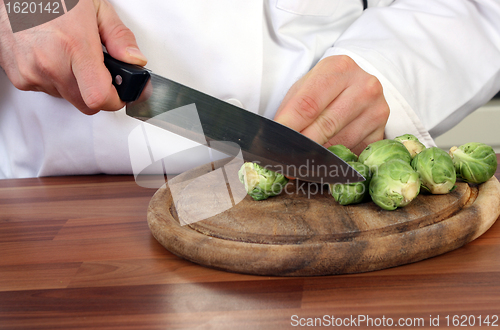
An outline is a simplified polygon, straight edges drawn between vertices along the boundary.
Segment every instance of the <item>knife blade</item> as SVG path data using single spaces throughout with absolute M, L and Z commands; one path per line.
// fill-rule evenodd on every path
M 304 181 L 333 184 L 364 181 L 366 179 L 340 158 L 321 145 L 292 129 L 274 121 L 158 75 L 145 68 L 119 61 L 104 53 L 106 66 L 112 75 L 113 82 L 121 99 L 127 103 L 126 114 L 168 130 L 194 141 L 205 140 L 208 146 L 230 155 L 235 155 L 238 151 L 234 150 L 235 143 L 210 143 L 216 141 L 226 141 L 235 142 L 241 150 L 245 161 L 256 162 L 269 169 Z M 200 136 L 200 130 L 193 128 L 193 121 L 191 117 L 178 111 L 174 117 L 170 116 L 168 121 L 154 119 L 166 112 L 195 103 L 204 136 Z

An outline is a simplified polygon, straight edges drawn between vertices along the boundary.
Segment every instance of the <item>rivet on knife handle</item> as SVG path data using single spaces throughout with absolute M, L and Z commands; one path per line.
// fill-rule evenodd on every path
M 115 87 L 121 100 L 125 102 L 132 102 L 137 100 L 143 91 L 150 78 L 150 72 L 146 69 L 139 66 L 126 63 L 115 59 L 108 54 L 104 52 L 104 63 L 108 69 L 112 76 L 113 84 Z

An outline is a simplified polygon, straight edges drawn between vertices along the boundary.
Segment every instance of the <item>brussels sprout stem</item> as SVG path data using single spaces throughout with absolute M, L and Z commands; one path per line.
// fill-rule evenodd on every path
M 249 194 L 259 183 L 260 179 L 259 175 L 257 171 L 249 167 L 244 167 L 243 170 L 243 178 L 245 189 Z

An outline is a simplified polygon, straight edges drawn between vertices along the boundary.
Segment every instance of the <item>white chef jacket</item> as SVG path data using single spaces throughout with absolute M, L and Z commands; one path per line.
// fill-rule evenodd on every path
M 323 57 L 342 54 L 351 56 L 361 68 L 380 79 L 391 112 L 385 133 L 388 139 L 406 133 L 412 133 L 428 146 L 435 144 L 432 139 L 455 125 L 468 114 L 488 101 L 500 88 L 500 0 L 368 0 L 369 8 L 363 12 L 362 1 L 352 0 L 175 0 L 110 0 L 124 23 L 134 32 L 140 48 L 149 60 L 148 68 L 159 74 L 272 119 L 288 88 Z M 14 88 L 4 73 L 0 71 L 0 178 L 103 173 L 118 174 L 135 172 L 131 151 L 141 147 L 135 138 L 140 122 L 125 115 L 123 110 L 115 112 L 101 112 L 92 116 L 84 115 L 66 101 L 41 93 L 20 91 Z M 163 156 L 177 153 L 193 146 L 192 142 L 166 131 L 148 127 L 147 139 Z M 195 157 L 171 162 L 165 165 L 167 171 L 179 173 L 201 162 Z

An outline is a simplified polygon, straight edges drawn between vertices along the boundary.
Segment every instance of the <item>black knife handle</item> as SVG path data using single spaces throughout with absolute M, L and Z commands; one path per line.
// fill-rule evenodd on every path
M 104 52 L 104 63 L 111 74 L 112 78 L 112 82 L 116 89 L 121 100 L 125 102 L 129 102 L 136 101 L 139 97 L 150 78 L 150 72 L 146 69 L 140 66 L 129 64 L 115 59 L 108 54 Z

